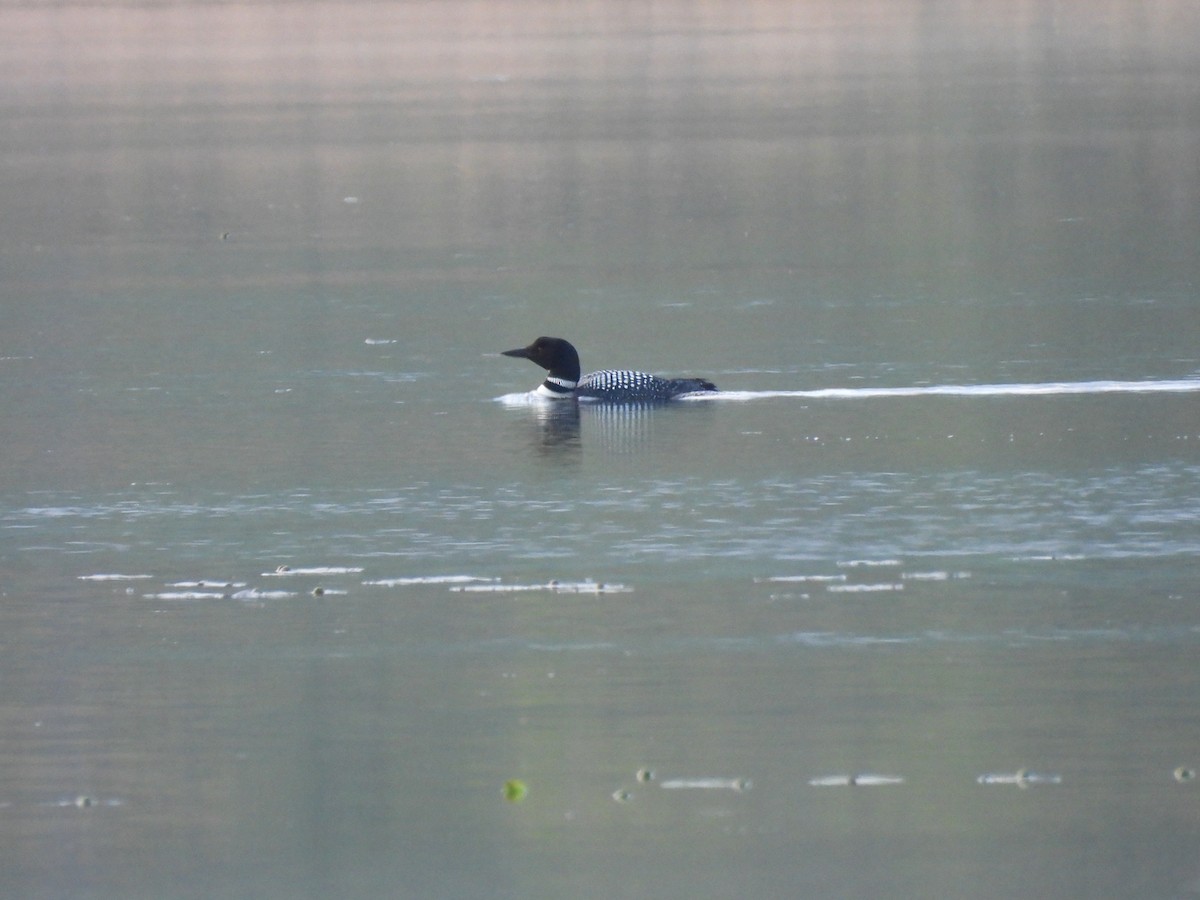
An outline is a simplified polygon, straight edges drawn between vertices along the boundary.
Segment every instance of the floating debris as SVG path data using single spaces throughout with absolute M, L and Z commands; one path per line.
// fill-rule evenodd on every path
M 454 592 L 483 592 L 502 593 L 543 590 L 549 590 L 548 585 L 512 585 L 490 584 L 468 584 L 470 585 L 453 586 L 449 589 Z
M 938 582 L 952 580 L 964 580 L 972 577 L 972 573 L 966 570 L 954 571 L 936 570 L 932 571 L 924 571 L 902 572 L 900 577 L 904 580 L 921 581 L 931 581 Z
M 143 598 L 148 600 L 177 601 L 224 600 L 254 601 L 291 598 L 297 596 L 293 591 L 264 591 L 247 586 L 245 582 L 240 582 L 217 580 L 199 580 L 169 583 L 166 587 L 176 589 L 143 594 Z M 324 593 L 330 593 L 327 589 L 317 588 Z
M 1082 554 L 1034 554 L 1032 555 L 1012 557 L 1012 562 L 1071 562 L 1084 560 L 1088 557 Z
M 902 776 L 869 774 L 864 773 L 854 776 L 853 786 L 883 786 L 903 784 L 905 780 Z
M 628 592 L 633 589 L 621 584 L 597 582 L 587 579 L 581 582 L 560 582 L 552 579 L 547 586 L 551 591 L 566 593 L 613 593 Z
M 661 788 L 669 790 L 697 789 L 704 790 L 730 790 L 741 792 L 751 789 L 752 784 L 751 780 L 744 778 L 700 777 L 702 778 L 676 778 L 665 780 L 660 783 Z
M 1173 771 L 1173 776 L 1176 781 L 1182 783 L 1189 782 L 1195 779 L 1196 775 L 1195 770 L 1184 766 L 1180 766 Z
M 951 576 L 948 571 L 937 571 L 901 572 L 901 580 L 926 581 L 935 581 L 937 582 L 949 580 Z
M 247 585 L 243 582 L 234 582 L 217 579 L 202 579 L 195 581 L 184 581 L 169 583 L 167 587 L 183 588 L 202 589 L 206 588 L 213 589 L 217 588 L 226 589 L 242 588 Z
M 152 578 L 153 576 L 146 574 L 137 574 L 99 573 L 95 574 L 77 576 L 78 580 L 99 582 L 114 581 L 126 581 L 147 580 Z
M 811 779 L 808 784 L 815 787 L 834 787 L 857 786 L 863 787 L 897 785 L 904 783 L 904 778 L 900 776 L 865 773 L 849 774 L 824 776 Z
M 228 596 L 232 599 L 242 601 L 250 601 L 269 600 L 293 598 L 297 596 L 295 592 L 281 591 L 261 591 L 257 589 L 251 588 L 250 589 L 240 590 Z
M 1033 772 L 1027 769 L 1021 769 L 1014 773 L 986 773 L 977 777 L 977 782 L 982 785 L 1014 785 L 1024 788 L 1036 785 L 1062 784 L 1062 776 L 1055 774 L 1046 774 Z
M 343 589 L 338 589 L 319 586 L 313 589 L 310 594 L 315 597 L 346 596 L 349 592 Z
M 465 575 L 436 575 L 432 576 L 412 576 L 393 578 L 369 580 L 363 581 L 363 585 L 390 587 L 429 584 L 458 584 L 481 583 L 493 583 L 499 580 L 494 578 Z
M 503 792 L 504 798 L 511 803 L 518 803 L 524 800 L 528 793 L 528 787 L 526 783 L 519 779 L 510 779 L 504 783 Z
M 360 574 L 364 570 L 360 567 L 340 567 L 332 566 L 295 568 L 285 565 L 281 565 L 273 572 L 262 573 L 263 577 L 290 576 L 333 575 Z
M 228 599 L 230 594 L 223 592 L 186 590 L 184 591 L 166 591 L 155 593 L 144 594 L 142 599 L 155 600 L 178 601 L 215 600 Z
M 124 801 L 116 798 L 100 799 L 88 794 L 80 794 L 75 796 L 63 798 L 53 802 L 38 804 L 42 806 L 52 806 L 60 808 L 68 808 L 85 809 L 97 807 L 118 807 L 124 805 Z
M 452 586 L 450 590 L 456 592 L 474 592 L 507 593 L 545 591 L 560 593 L 580 593 L 593 594 L 630 592 L 632 589 L 622 584 L 598 582 L 587 580 L 580 582 L 563 582 L 555 580 L 542 584 L 470 584 L 458 586 Z
M 772 576 L 764 579 L 756 578 L 755 582 L 759 583 L 763 582 L 778 583 L 814 583 L 845 582 L 848 577 L 844 574 L 838 574 L 834 575 L 805 575 L 783 576 Z

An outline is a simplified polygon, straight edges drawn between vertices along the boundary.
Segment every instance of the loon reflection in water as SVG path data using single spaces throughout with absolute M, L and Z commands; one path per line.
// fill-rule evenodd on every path
M 526 414 L 521 425 L 529 430 L 530 449 L 542 460 L 552 459 L 558 463 L 571 463 L 578 460 L 585 446 L 606 456 L 645 453 L 660 445 L 655 434 L 668 434 L 670 446 L 692 446 L 696 428 L 703 429 L 713 409 L 706 404 L 574 402 L 550 402 L 523 395 L 527 399 L 522 403 L 510 403 L 510 408 L 523 408 Z

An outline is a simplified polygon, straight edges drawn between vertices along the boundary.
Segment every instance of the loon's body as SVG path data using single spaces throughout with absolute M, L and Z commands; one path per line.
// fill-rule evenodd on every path
M 534 393 L 548 399 L 586 399 L 617 403 L 650 403 L 665 402 L 684 394 L 717 391 L 715 385 L 702 378 L 666 379 L 643 372 L 624 370 L 603 370 L 582 376 L 578 353 L 569 342 L 560 338 L 540 337 L 527 347 L 504 351 L 503 355 L 528 359 L 548 371 L 547 377 Z

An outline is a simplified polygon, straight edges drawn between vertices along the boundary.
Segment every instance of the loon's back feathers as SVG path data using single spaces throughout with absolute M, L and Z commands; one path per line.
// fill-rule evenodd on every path
M 670 399 L 683 394 L 698 392 L 713 392 L 718 390 L 712 382 L 698 378 L 676 379 L 664 379 L 644 372 L 623 370 L 604 370 L 584 376 L 575 392 L 578 397 L 625 400 L 636 402 L 647 402 Z
M 667 401 L 683 394 L 718 390 L 713 383 L 703 379 L 666 379 L 643 372 L 623 370 L 602 370 L 582 377 L 578 353 L 569 342 L 560 338 L 540 337 L 527 347 L 504 351 L 503 355 L 529 359 L 549 372 L 547 378 L 536 390 L 539 395 L 550 398 L 583 398 L 614 402 L 646 403 Z

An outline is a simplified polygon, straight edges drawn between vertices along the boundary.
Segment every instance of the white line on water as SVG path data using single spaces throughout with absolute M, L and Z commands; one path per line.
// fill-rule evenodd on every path
M 947 396 L 980 397 L 1078 395 L 1124 393 L 1179 393 L 1200 392 L 1200 379 L 1183 380 L 1056 382 L 1036 383 L 961 385 L 950 384 L 900 387 L 854 388 L 828 388 L 808 390 L 728 391 L 688 395 L 679 399 L 690 401 L 742 401 L 777 398 L 826 399 L 859 399 L 897 397 Z

